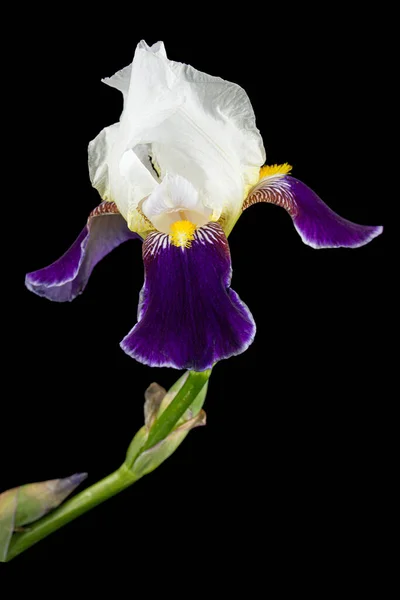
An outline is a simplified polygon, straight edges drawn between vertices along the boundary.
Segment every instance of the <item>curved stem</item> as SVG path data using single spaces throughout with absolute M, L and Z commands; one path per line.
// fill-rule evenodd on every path
M 139 479 L 130 469 L 138 454 L 136 453 L 130 460 L 124 463 L 119 469 L 67 501 L 52 512 L 35 523 L 31 524 L 26 531 L 20 533 L 14 532 L 7 553 L 7 561 L 12 559 L 52 533 L 78 517 L 122 491 Z M 147 441 L 139 450 L 139 454 L 157 444 L 169 434 L 179 420 L 194 401 L 210 377 L 211 370 L 201 372 L 190 372 L 187 379 L 170 404 L 155 422 L 149 433 Z

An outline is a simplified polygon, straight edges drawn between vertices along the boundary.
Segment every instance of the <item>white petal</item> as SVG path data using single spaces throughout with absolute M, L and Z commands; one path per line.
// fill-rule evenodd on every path
M 110 201 L 114 198 L 119 198 L 117 207 L 126 220 L 131 206 L 136 207 L 141 200 L 152 192 L 158 184 L 157 176 L 152 167 L 149 159 L 145 157 L 145 146 L 140 145 L 123 153 L 116 165 L 114 160 L 119 158 L 119 152 L 114 151 L 115 145 L 119 143 L 120 134 L 119 130 L 120 124 L 116 124 L 102 130 L 98 136 L 89 144 L 89 173 L 92 184 L 99 192 L 103 199 Z M 118 176 L 110 175 L 116 171 Z
M 125 218 L 129 211 L 129 207 L 132 205 L 136 207 L 141 200 L 152 192 L 159 185 L 148 169 L 144 165 L 136 153 L 132 150 L 128 150 L 123 155 L 119 164 L 119 169 L 121 176 L 120 188 L 117 195 L 123 196 L 128 195 L 128 202 L 126 206 L 124 204 L 124 213 Z M 122 186 L 126 187 L 125 191 Z
M 119 71 L 112 76 L 111 77 L 103 78 L 102 82 L 109 86 L 121 91 L 124 97 L 124 105 L 128 94 L 130 84 L 132 68 L 132 63 Z M 140 48 L 166 57 L 166 53 L 165 48 L 163 42 L 158 42 L 150 47 L 143 41 L 141 41 L 138 46 Z
M 153 154 L 151 144 L 140 144 L 134 147 L 134 151 L 137 156 L 140 160 L 146 167 L 147 169 L 153 176 L 158 183 L 160 183 L 160 180 L 158 174 L 153 165 Z
M 122 91 L 125 99 L 124 109 L 115 140 L 110 140 L 110 136 L 100 134 L 91 144 L 89 161 L 96 176 L 91 179 L 99 190 L 107 190 L 132 228 L 144 225 L 137 221 L 137 209 L 141 194 L 147 191 L 151 181 L 138 164 L 136 158 L 126 152 L 147 144 L 154 163 L 159 165 L 161 178 L 167 174 L 180 175 L 192 184 L 199 194 L 200 205 L 208 207 L 213 219 L 218 219 L 222 213 L 225 231 L 229 233 L 240 212 L 246 189 L 258 181 L 259 168 L 265 161 L 265 154 L 261 137 L 255 125 L 254 113 L 246 93 L 237 85 L 198 71 L 189 66 L 168 60 L 162 42 L 150 47 L 141 41 L 136 50 L 133 63 L 105 82 Z
M 102 79 L 102 82 L 122 92 L 125 100 L 128 93 L 131 76 L 132 65 L 131 64 L 122 69 L 116 73 L 111 77 L 106 78 Z
M 198 192 L 190 182 L 180 176 L 172 176 L 167 174 L 162 183 L 154 192 L 151 196 L 144 201 L 142 208 L 145 215 L 150 219 L 154 216 L 160 214 L 166 210 L 183 208 L 194 209 L 199 203 L 199 196 Z
M 88 152 L 88 158 L 89 174 L 92 185 L 96 188 L 101 196 L 105 200 L 111 200 L 110 196 L 109 175 L 109 162 L 113 147 L 118 137 L 119 127 L 119 123 L 105 128 L 98 134 L 96 138 L 89 143 Z
M 160 41 L 157 42 L 151 46 L 147 46 L 149 45 L 143 40 L 141 40 L 138 45 L 137 47 L 153 53 L 164 57 L 167 58 L 164 42 Z
M 203 202 L 214 210 L 213 218 L 218 219 L 222 212 L 224 219 L 224 230 L 229 232 L 240 213 L 246 190 L 258 181 L 260 167 L 265 161 L 265 153 L 260 134 L 256 128 L 254 114 L 249 100 L 244 90 L 235 84 L 199 72 L 189 66 L 169 61 L 169 65 L 180 81 L 180 85 L 185 91 L 185 102 L 167 119 L 161 123 L 154 135 L 153 153 L 161 169 L 161 178 L 166 172 L 180 174 L 192 182 L 195 187 L 200 191 Z
M 153 224 L 158 230 L 169 234 L 171 224 L 178 220 L 188 220 L 197 225 L 205 225 L 210 219 L 212 210 L 205 207 L 199 198 L 199 194 L 195 187 L 186 179 L 178 175 L 173 175 L 167 174 L 164 178 L 162 182 L 144 202 L 141 207 L 143 213 Z

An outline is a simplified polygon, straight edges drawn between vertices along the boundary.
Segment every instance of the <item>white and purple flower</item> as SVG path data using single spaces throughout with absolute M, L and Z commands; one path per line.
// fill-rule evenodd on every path
M 161 42 L 150 47 L 142 41 L 136 49 L 133 63 L 104 82 L 124 93 L 124 108 L 119 122 L 102 130 L 89 146 L 89 170 L 92 183 L 104 201 L 93 210 L 83 231 L 65 255 L 52 265 L 27 275 L 26 284 L 31 291 L 55 301 L 72 300 L 83 291 L 94 267 L 102 258 L 121 243 L 134 238 L 141 239 L 146 279 L 140 295 L 137 323 L 120 345 L 132 357 L 150 366 L 163 366 L 201 371 L 211 367 L 217 361 L 243 352 L 252 342 L 255 334 L 255 323 L 247 307 L 230 287 L 231 263 L 227 237 L 244 209 L 258 202 L 274 203 L 286 209 L 303 241 L 314 248 L 363 246 L 382 232 L 382 227 L 362 226 L 347 221 L 329 209 L 311 189 L 289 175 L 290 165 L 265 166 L 265 153 L 262 138 L 256 126 L 252 106 L 244 90 L 237 85 L 198 71 L 190 66 L 169 60 Z

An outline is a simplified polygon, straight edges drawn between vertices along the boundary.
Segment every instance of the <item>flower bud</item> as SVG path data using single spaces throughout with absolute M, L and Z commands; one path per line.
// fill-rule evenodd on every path
M 39 519 L 47 513 L 61 504 L 66 497 L 73 492 L 76 487 L 87 477 L 87 473 L 79 473 L 66 478 L 50 480 L 42 482 L 23 485 L 6 491 L 0 494 L 0 560 L 5 560 L 7 555 L 7 549 L 13 533 L 17 528 L 22 527 Z

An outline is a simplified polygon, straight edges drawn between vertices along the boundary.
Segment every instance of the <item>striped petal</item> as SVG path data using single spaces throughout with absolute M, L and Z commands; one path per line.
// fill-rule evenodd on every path
M 143 244 L 143 257 L 145 269 L 145 282 L 141 292 L 137 323 L 121 344 L 124 351 L 137 360 L 150 366 L 162 366 L 201 371 L 212 367 L 216 361 L 242 353 L 252 343 L 255 333 L 255 326 L 253 318 L 247 307 L 230 287 L 231 273 L 231 263 L 228 242 L 220 226 L 216 223 L 210 223 L 197 229 L 190 247 L 177 247 L 172 243 L 169 235 L 161 233 L 150 233 Z
M 25 283 L 29 290 L 39 295 L 58 302 L 71 301 L 82 293 L 96 264 L 110 252 L 122 243 L 130 239 L 138 238 L 139 236 L 128 229 L 126 222 L 119 212 L 115 204 L 111 202 L 102 202 L 90 215 L 86 225 L 74 243 L 61 258 L 49 266 L 26 275 Z
M 308 187 L 300 181 L 286 174 L 274 174 L 261 180 L 253 189 L 243 205 L 243 210 L 256 203 L 261 202 L 272 203 L 284 207 L 293 219 L 294 225 L 304 243 L 316 249 L 323 248 L 343 247 L 356 248 L 368 243 L 382 232 L 383 228 L 379 226 L 365 226 L 354 223 L 343 218 L 333 211 Z

